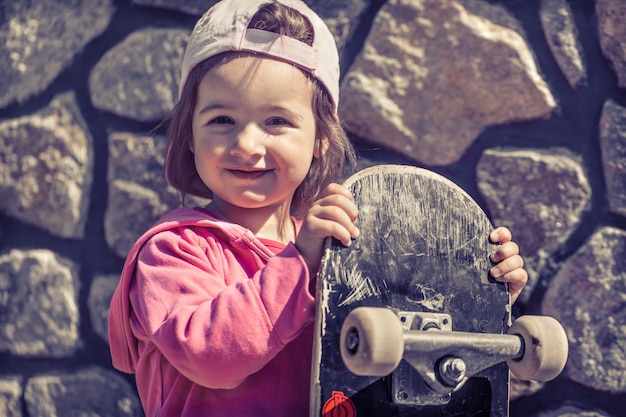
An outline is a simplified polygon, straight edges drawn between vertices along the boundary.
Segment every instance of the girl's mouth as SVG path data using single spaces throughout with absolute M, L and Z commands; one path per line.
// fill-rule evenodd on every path
M 250 180 L 257 179 L 263 176 L 270 171 L 266 170 L 243 170 L 231 169 L 233 170 L 229 170 L 234 176 L 240 179 L 248 179 Z

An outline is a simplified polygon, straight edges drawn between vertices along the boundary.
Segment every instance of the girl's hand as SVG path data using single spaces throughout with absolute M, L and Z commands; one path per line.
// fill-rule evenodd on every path
M 490 269 L 490 275 L 499 282 L 508 282 L 511 295 L 512 302 L 515 302 L 526 284 L 528 279 L 527 273 L 523 268 L 524 263 L 523 259 L 519 254 L 519 248 L 517 244 L 512 241 L 512 235 L 508 228 L 504 227 L 497 227 L 490 235 L 490 240 L 494 243 L 499 243 L 500 245 L 491 255 L 491 261 L 497 264 Z
M 333 183 L 327 186 L 320 197 L 309 210 L 303 219 L 303 223 L 295 244 L 308 265 L 312 277 L 317 273 L 321 260 L 325 238 L 332 236 L 348 247 L 354 238 L 358 237 L 359 231 L 355 224 L 358 212 L 357 208 L 353 201 L 353 196 L 345 186 Z

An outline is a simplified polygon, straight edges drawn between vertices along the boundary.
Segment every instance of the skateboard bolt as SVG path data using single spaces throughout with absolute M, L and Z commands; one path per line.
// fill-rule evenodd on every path
M 451 386 L 455 386 L 459 383 L 465 378 L 466 374 L 466 364 L 462 359 L 454 357 L 449 357 L 442 360 L 439 366 L 439 373 L 442 379 L 446 384 Z
M 402 390 L 400 390 L 397 394 L 397 398 L 401 401 L 403 402 L 408 400 L 409 399 L 409 395 L 406 391 Z

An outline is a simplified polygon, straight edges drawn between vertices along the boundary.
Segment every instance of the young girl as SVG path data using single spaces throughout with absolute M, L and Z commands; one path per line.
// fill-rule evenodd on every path
M 167 214 L 135 244 L 129 254 L 118 287 L 111 302 L 109 325 L 111 354 L 115 368 L 134 374 L 146 416 L 303 416 L 308 414 L 315 281 L 325 238 L 333 236 L 347 246 L 360 235 L 355 223 L 358 211 L 347 188 L 337 184 L 354 166 L 355 155 L 337 117 L 339 85 L 338 53 L 331 34 L 320 18 L 299 0 L 222 0 L 205 14 L 194 28 L 183 61 L 180 97 L 168 123 L 167 181 L 182 192 L 212 199 L 207 208 L 179 208 Z M 490 273 L 499 280 L 509 282 L 515 298 L 527 280 L 517 248 L 506 228 L 493 231 L 491 240 L 502 244 L 491 258 L 497 263 Z

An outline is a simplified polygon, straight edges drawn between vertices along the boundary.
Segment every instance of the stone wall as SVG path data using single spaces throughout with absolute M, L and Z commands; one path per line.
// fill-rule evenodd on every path
M 495 224 L 511 228 L 527 262 L 530 281 L 514 313 L 553 315 L 565 325 L 570 343 L 570 357 L 564 374 L 549 384 L 513 381 L 512 416 L 622 416 L 626 399 L 626 5 L 623 0 L 314 0 L 308 2 L 329 22 L 341 48 L 343 71 L 341 113 L 361 155 L 361 166 L 384 162 L 413 164 L 435 170 L 461 185 L 484 207 Z M 155 127 L 175 102 L 178 68 L 186 38 L 197 17 L 212 1 L 154 0 L 31 0 L 0 2 L 0 86 L 0 416 L 66 416 L 70 415 L 139 416 L 141 411 L 131 378 L 116 372 L 110 365 L 106 333 L 107 303 L 130 245 L 158 216 L 178 203 L 162 179 L 164 139 Z

